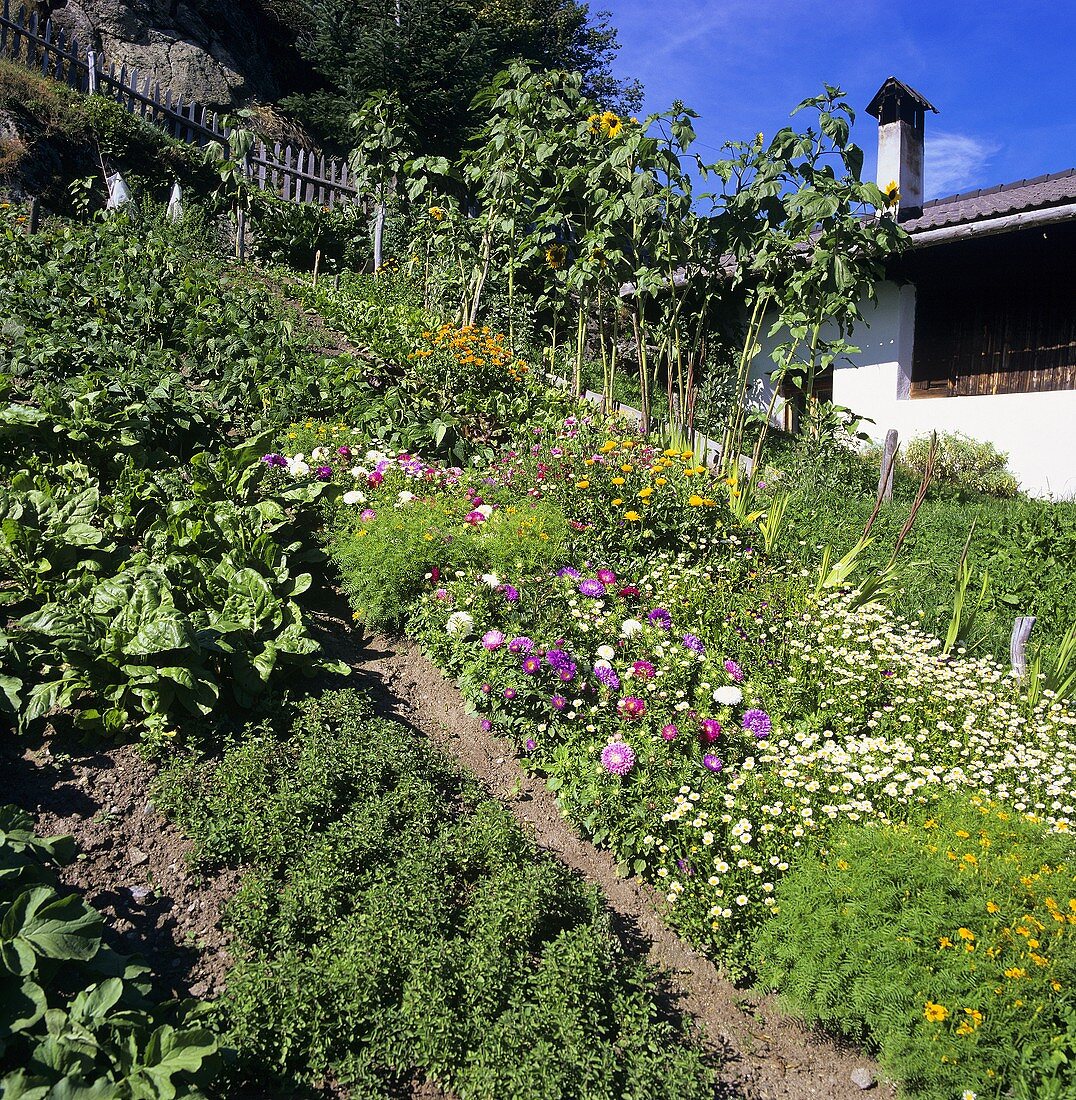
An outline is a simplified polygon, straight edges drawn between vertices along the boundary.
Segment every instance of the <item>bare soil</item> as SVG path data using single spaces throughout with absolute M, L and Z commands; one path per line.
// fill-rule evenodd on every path
M 192 844 L 154 808 L 150 789 L 156 769 L 131 746 L 90 747 L 52 733 L 28 748 L 25 743 L 5 741 L 0 761 L 0 801 L 16 803 L 33 816 L 40 835 L 71 834 L 78 844 L 79 856 L 58 873 L 62 883 L 81 894 L 108 918 L 105 941 L 122 953 L 141 955 L 153 971 L 155 990 L 161 996 L 191 996 L 209 1000 L 219 992 L 231 961 L 220 919 L 221 908 L 237 889 L 239 872 L 225 869 L 209 877 L 193 873 L 189 863 Z

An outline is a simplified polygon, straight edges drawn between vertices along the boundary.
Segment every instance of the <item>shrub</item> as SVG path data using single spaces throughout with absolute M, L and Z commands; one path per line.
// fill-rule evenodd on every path
M 409 729 L 374 717 L 368 702 L 353 692 L 337 692 L 306 703 L 288 734 L 279 741 L 265 728 L 252 728 L 217 761 L 186 758 L 162 777 L 161 797 L 187 822 L 205 858 L 244 862 L 250 870 L 228 916 L 240 945 L 222 1008 L 239 1053 L 239 1071 L 296 1085 L 332 1076 L 358 1097 L 384 1097 L 394 1082 L 416 1074 L 437 1078 L 462 1098 L 698 1098 L 713 1095 L 708 1073 L 678 1027 L 658 1017 L 645 968 L 624 954 L 595 891 L 534 848 L 505 809 L 439 759 Z
M 805 1017 L 877 1045 L 884 1065 L 916 1096 L 950 1100 L 968 1089 L 982 1097 L 1006 1095 L 1023 1099 L 1072 1096 L 1076 1025 L 1072 992 L 1076 981 L 1076 875 L 1069 838 L 1047 833 L 1041 822 L 978 797 L 941 801 L 906 825 L 842 826 L 823 855 L 804 855 L 778 888 L 775 915 L 758 940 L 759 970 L 765 981 L 781 987 L 790 1006 Z
M 938 437 L 938 448 L 934 476 L 935 484 L 941 489 L 958 493 L 972 493 L 1010 499 L 1018 494 L 1018 483 L 1007 467 L 1008 454 L 999 451 L 989 441 L 977 441 L 962 433 L 941 433 Z M 922 477 L 930 447 L 930 436 L 912 438 L 904 452 L 903 464 Z

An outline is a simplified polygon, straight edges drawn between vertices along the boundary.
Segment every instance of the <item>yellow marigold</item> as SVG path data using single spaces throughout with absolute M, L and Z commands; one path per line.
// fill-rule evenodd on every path
M 987 912 L 992 914 L 997 912 L 1001 909 L 996 903 L 992 901 L 987 901 L 986 906 Z
M 585 479 L 576 482 L 574 487 L 581 489 L 585 489 L 589 487 L 589 480 Z
M 646 499 L 650 497 L 653 493 L 654 489 L 650 487 L 646 487 L 639 491 L 638 496 L 642 499 Z
M 1026 976 L 1026 972 L 1023 968 L 1015 967 L 1007 968 L 1004 972 L 1005 977 L 1012 979 L 1018 979 Z
M 659 486 L 663 486 L 663 485 L 667 484 L 667 479 L 663 477 L 659 477 L 655 479 L 655 484 Z
M 966 853 L 962 858 L 962 862 L 973 865 L 978 863 L 978 858 L 972 853 Z
M 614 498 L 611 503 L 615 506 L 619 506 L 623 504 L 623 498 Z
M 631 464 L 626 463 L 622 464 L 620 468 L 622 472 L 627 473 L 633 472 L 634 468 Z
M 924 821 L 923 826 L 924 829 L 934 829 L 938 828 L 938 823 L 935 819 L 931 818 Z
M 630 510 L 625 513 L 625 519 L 632 522 L 638 522 L 641 518 L 640 514 L 634 510 Z
M 949 1010 L 944 1006 L 928 1000 L 925 1004 L 924 1013 L 925 1018 L 931 1022 L 941 1022 L 948 1018 L 949 1014 Z
M 704 499 L 698 495 L 691 495 L 688 502 L 691 507 L 701 507 L 704 503 Z
M 941 936 L 939 939 L 939 946 L 942 948 L 950 948 L 954 946 L 953 941 L 949 937 L 945 936 Z
M 618 486 L 623 486 L 625 483 L 625 478 L 617 476 L 611 479 L 611 484 Z
M 960 938 L 966 941 L 973 941 L 975 938 L 975 934 L 969 929 L 965 927 L 958 928 L 957 934 Z
M 1053 978 L 1050 982 L 1051 987 L 1055 992 L 1061 990 L 1062 986 L 1060 982 Z

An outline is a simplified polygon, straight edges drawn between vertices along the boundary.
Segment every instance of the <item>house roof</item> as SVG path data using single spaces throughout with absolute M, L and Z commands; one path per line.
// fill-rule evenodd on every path
M 1035 210 L 1043 210 L 1076 202 L 1076 167 L 1065 171 L 940 198 L 923 203 L 922 213 L 902 221 L 901 226 L 913 236 L 926 231 L 967 224 Z

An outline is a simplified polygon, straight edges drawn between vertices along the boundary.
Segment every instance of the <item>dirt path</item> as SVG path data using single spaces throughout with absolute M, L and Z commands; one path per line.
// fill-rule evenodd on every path
M 388 713 L 413 725 L 477 776 L 493 795 L 504 801 L 541 846 L 599 888 L 607 900 L 618 933 L 645 953 L 650 963 L 666 977 L 665 997 L 702 1026 L 707 1042 L 723 1059 L 721 1096 L 746 1100 L 851 1100 L 865 1093 L 853 1080 L 853 1072 L 866 1070 L 878 1084 L 868 1085 L 870 1097 L 895 1097 L 895 1087 L 882 1081 L 877 1065 L 863 1054 L 814 1033 L 780 1013 L 772 997 L 741 990 L 722 978 L 710 961 L 679 938 L 660 918 L 658 893 L 639 880 L 618 877 L 611 854 L 581 840 L 564 821 L 544 783 L 519 768 L 512 744 L 482 731 L 478 719 L 468 713 L 457 689 L 410 641 L 375 636 L 354 663 L 360 685 L 369 689 Z

